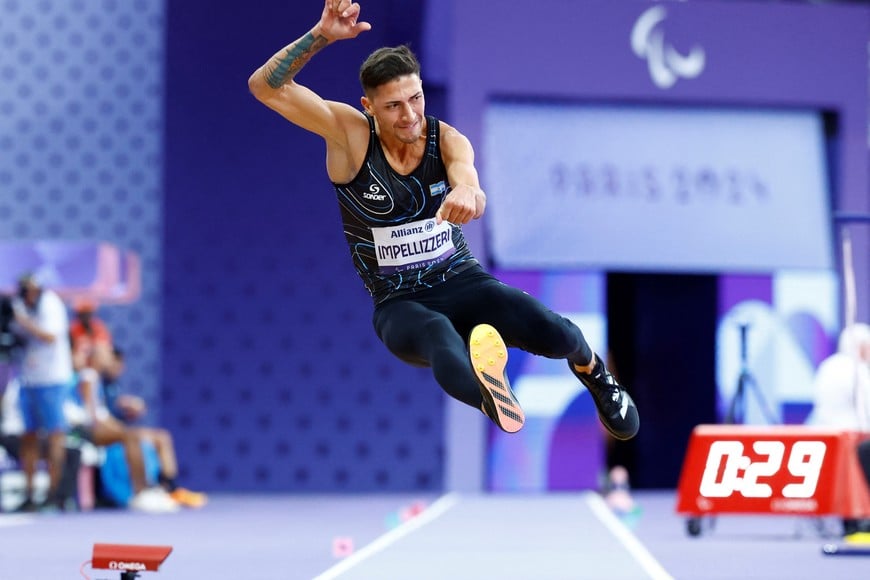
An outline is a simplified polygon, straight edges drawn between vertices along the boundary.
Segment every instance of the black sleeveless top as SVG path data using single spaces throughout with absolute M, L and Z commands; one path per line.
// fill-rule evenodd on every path
M 367 115 L 370 128 L 370 137 L 365 162 L 355 178 L 347 184 L 333 183 L 339 204 L 344 231 L 354 265 L 376 304 L 392 297 L 433 287 L 477 263 L 467 245 L 460 226 L 444 222 L 436 226 L 434 217 L 444 198 L 451 189 L 440 151 L 440 123 L 434 116 L 427 116 L 427 138 L 424 154 L 419 165 L 409 175 L 402 175 L 393 170 L 387 160 L 375 130 L 374 119 Z

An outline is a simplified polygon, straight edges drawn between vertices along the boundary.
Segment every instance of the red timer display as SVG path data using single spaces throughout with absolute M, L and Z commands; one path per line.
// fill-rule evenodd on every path
M 735 425 L 702 425 L 693 429 L 679 481 L 677 512 L 697 516 L 719 513 L 767 513 L 821 515 L 839 515 L 845 518 L 870 517 L 870 496 L 858 463 L 855 446 L 866 434 L 797 426 L 766 427 Z

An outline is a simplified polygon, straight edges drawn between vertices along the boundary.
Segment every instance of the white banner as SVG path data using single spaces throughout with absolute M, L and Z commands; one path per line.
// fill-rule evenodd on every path
M 813 111 L 717 109 L 503 103 L 491 103 L 484 119 L 484 188 L 490 200 L 487 211 L 492 257 L 501 268 L 597 268 L 610 270 L 767 272 L 781 269 L 826 268 L 832 267 L 832 236 L 822 115 Z

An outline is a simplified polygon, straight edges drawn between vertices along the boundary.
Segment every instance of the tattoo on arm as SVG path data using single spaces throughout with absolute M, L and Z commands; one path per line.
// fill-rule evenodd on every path
M 283 57 L 273 57 L 264 71 L 267 83 L 273 88 L 278 88 L 294 77 L 297 72 L 307 63 L 314 54 L 328 44 L 328 40 L 322 35 L 316 38 L 309 32 L 289 48 Z

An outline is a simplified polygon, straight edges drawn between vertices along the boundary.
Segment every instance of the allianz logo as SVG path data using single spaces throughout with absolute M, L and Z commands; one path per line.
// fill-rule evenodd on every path
M 647 61 L 649 73 L 654 84 L 661 89 L 667 89 L 673 86 L 679 78 L 690 79 L 698 77 L 704 70 L 706 58 L 704 48 L 695 45 L 687 55 L 681 54 L 666 40 L 663 23 L 668 15 L 665 7 L 658 5 L 645 10 L 639 17 L 632 28 L 630 39 L 631 47 L 636 56 Z

